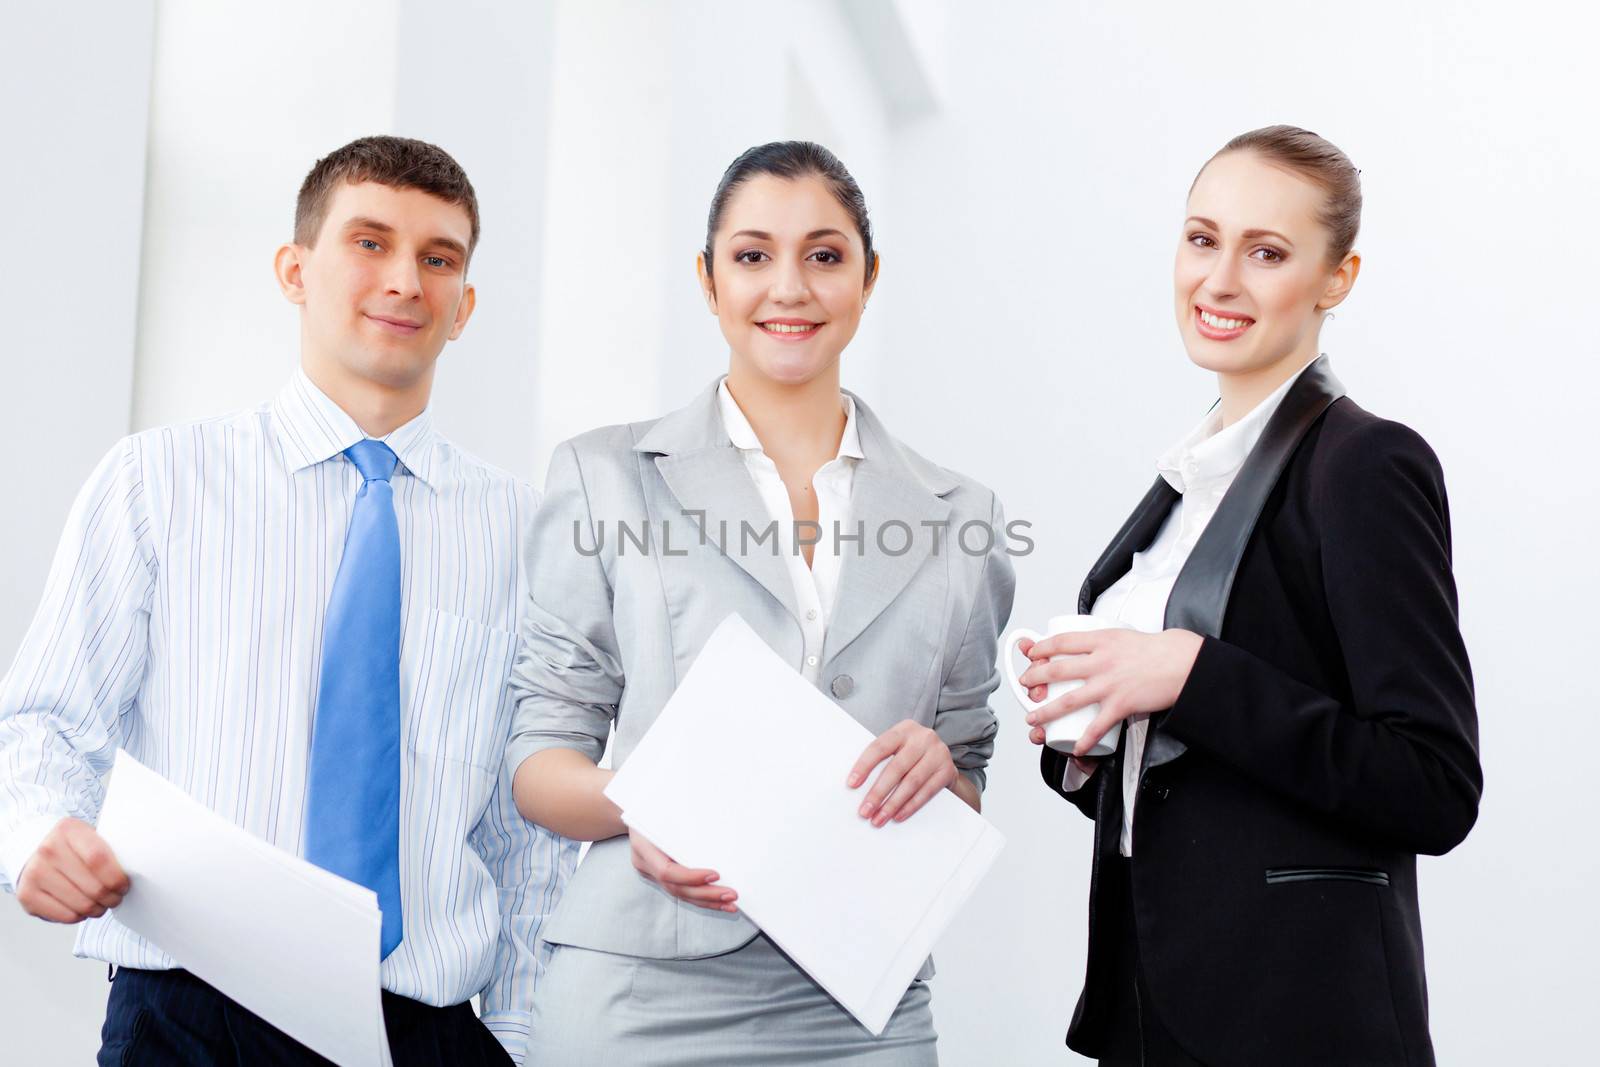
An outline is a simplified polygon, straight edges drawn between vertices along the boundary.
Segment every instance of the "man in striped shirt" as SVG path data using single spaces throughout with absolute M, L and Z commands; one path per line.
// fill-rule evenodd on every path
M 576 861 L 577 845 L 522 820 L 501 767 L 512 710 L 506 685 L 525 591 L 520 537 L 538 503 L 533 489 L 452 446 L 434 429 L 427 408 L 437 356 L 467 326 L 476 298 L 465 272 L 480 231 L 475 192 L 451 156 L 421 141 L 378 136 L 353 142 L 318 162 L 299 191 L 293 240 L 276 253 L 277 280 L 301 320 L 300 368 L 274 401 L 231 416 L 146 431 L 121 441 L 95 470 L 73 507 L 38 612 L 0 689 L 0 881 L 32 915 L 81 925 L 75 953 L 116 964 L 99 1062 L 214 1064 L 325 1062 L 193 976 L 115 919 L 129 880 L 93 826 L 118 746 L 250 833 L 374 887 L 385 910 L 384 1012 L 396 1064 L 521 1062 L 529 1043 L 529 1010 L 542 968 L 536 940 Z M 349 870 L 330 858 L 357 855 Z

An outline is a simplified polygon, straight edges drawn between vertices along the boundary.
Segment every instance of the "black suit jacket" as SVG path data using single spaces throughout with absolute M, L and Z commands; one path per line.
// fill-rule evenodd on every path
M 1156 1015 L 1193 1057 L 1215 1065 L 1431 1064 L 1415 855 L 1443 854 L 1462 840 L 1475 821 L 1482 783 L 1471 672 L 1458 626 L 1446 497 L 1440 465 L 1426 443 L 1411 429 L 1370 415 L 1345 396 L 1323 358 L 1306 370 L 1286 394 L 1178 577 L 1166 611 L 1166 625 L 1200 632 L 1204 643 L 1176 705 L 1153 718 L 1140 780 L 1131 892 L 1142 964 Z M 1087 978 L 1066 1040 L 1084 1055 L 1100 1054 L 1113 990 L 1107 987 L 1114 913 L 1126 895 L 1101 875 L 1116 855 L 1122 817 L 1121 748 L 1079 791 L 1061 794 L 1096 821 Z M 1155 537 L 1178 494 L 1159 478 L 1090 573 L 1079 597 L 1083 613 Z M 1060 793 L 1066 757 L 1045 748 L 1041 773 Z

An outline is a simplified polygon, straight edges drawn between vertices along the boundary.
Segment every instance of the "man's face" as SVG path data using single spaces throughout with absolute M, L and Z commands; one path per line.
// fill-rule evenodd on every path
M 345 183 L 333 192 L 314 246 L 291 245 L 280 251 L 280 277 L 286 296 L 303 307 L 302 354 L 307 363 L 391 389 L 408 389 L 431 379 L 434 364 L 445 343 L 461 335 L 476 298 L 464 275 L 472 224 L 465 208 L 416 189 L 399 189 L 373 182 Z

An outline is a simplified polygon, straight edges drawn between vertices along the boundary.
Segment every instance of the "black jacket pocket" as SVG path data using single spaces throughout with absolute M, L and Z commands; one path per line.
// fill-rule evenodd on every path
M 1285 867 L 1266 869 L 1265 874 L 1267 884 L 1273 885 L 1313 881 L 1352 881 L 1387 887 L 1390 883 L 1388 874 L 1383 870 L 1372 868 L 1340 867 Z

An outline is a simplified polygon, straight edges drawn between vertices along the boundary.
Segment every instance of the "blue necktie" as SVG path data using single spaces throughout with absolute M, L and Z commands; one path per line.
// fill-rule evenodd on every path
M 401 941 L 402 920 L 399 867 L 400 759 L 399 647 L 401 616 L 400 543 L 390 479 L 398 462 L 393 450 L 378 440 L 366 439 L 344 451 L 364 478 L 356 497 L 339 567 L 326 612 L 320 682 L 315 717 L 307 791 L 305 859 L 376 892 L 382 913 L 381 958 L 386 958 Z

